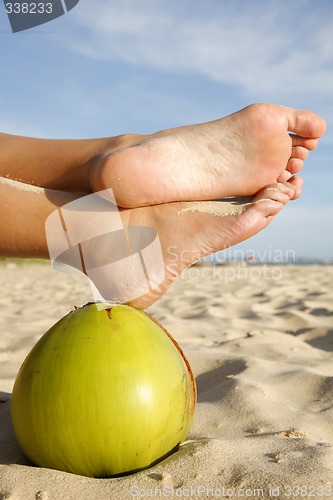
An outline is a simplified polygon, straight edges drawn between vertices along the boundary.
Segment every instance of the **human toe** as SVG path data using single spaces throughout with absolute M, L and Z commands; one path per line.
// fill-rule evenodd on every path
M 295 191 L 295 193 L 293 197 L 290 199 L 294 200 L 300 197 L 302 193 L 302 190 L 304 182 L 302 178 L 300 176 L 294 175 L 296 176 L 292 176 L 288 182 L 288 184 L 290 184 Z
M 296 146 L 292 148 L 292 150 L 290 158 L 297 158 L 304 161 L 308 157 L 309 153 L 309 150 L 306 148 L 302 146 Z
M 264 200 L 263 199 L 281 203 L 284 204 L 288 203 L 289 200 L 292 199 L 295 194 L 295 190 L 291 184 L 287 182 L 278 182 L 267 186 L 258 193 L 255 198 L 254 201 Z
M 284 170 L 277 179 L 278 182 L 287 182 L 292 176 L 292 175 L 288 170 Z
M 318 139 L 314 138 L 316 139 L 302 137 L 298 135 L 292 134 L 290 134 L 290 135 L 292 142 L 292 147 L 296 147 L 300 146 L 308 150 L 313 150 L 317 148 L 318 144 Z
M 307 110 L 299 110 L 291 108 L 285 108 L 287 113 L 288 125 L 288 130 L 302 137 L 307 138 L 320 138 L 326 131 L 327 126 L 325 120 L 317 114 Z
M 303 160 L 302 160 L 298 158 L 292 158 L 288 161 L 286 169 L 289 173 L 294 174 L 295 174 L 301 171 L 303 167 L 304 163 Z

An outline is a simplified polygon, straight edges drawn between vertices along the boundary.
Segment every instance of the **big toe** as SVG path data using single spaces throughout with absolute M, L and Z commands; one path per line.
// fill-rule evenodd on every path
M 279 182 L 268 186 L 267 186 L 258 192 L 249 208 L 244 213 L 239 216 L 241 224 L 248 227 L 249 237 L 264 229 L 289 201 L 295 197 L 295 188 L 287 182 Z
M 321 137 L 325 132 L 327 127 L 326 122 L 322 117 L 311 111 L 303 110 L 299 110 L 291 108 L 285 108 L 287 112 L 288 126 L 288 130 L 293 133 L 299 136 L 306 138 L 313 139 L 317 139 Z

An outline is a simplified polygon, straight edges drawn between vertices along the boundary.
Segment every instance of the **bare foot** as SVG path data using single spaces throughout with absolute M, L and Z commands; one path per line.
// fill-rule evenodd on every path
M 302 180 L 296 176 L 291 183 L 278 183 L 265 187 L 254 197 L 250 203 L 235 206 L 235 215 L 223 215 L 225 201 L 218 202 L 173 203 L 142 208 L 123 210 L 122 215 L 124 226 L 149 226 L 154 228 L 158 233 L 162 249 L 165 268 L 165 278 L 160 286 L 148 294 L 130 302 L 134 307 L 145 309 L 156 301 L 165 293 L 172 283 L 182 271 L 203 257 L 217 251 L 227 248 L 247 239 L 265 228 L 289 200 L 295 196 L 295 190 L 300 195 L 302 187 Z
M 95 167 L 91 174 L 91 181 L 94 192 L 112 187 L 119 207 L 136 207 L 176 201 L 209 200 L 232 196 L 252 196 L 265 186 L 278 181 L 286 181 L 294 174 L 300 171 L 309 151 L 317 147 L 317 139 L 324 134 L 326 127 L 325 120 L 310 111 L 303 111 L 272 104 L 255 104 L 217 121 L 162 131 L 147 137 L 133 136 L 134 144 L 113 152 L 101 163 Z

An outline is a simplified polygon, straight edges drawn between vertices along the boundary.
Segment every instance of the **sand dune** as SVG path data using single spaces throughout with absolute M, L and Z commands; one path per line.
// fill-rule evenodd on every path
M 83 276 L 75 275 L 61 275 L 46 264 L 19 264 L 3 262 L 0 266 L 1 287 L 0 292 L 0 498 L 51 500 L 121 499 L 157 497 L 233 497 L 239 496 L 269 498 L 333 498 L 333 415 L 333 266 L 298 266 L 272 267 L 258 266 L 194 267 L 184 273 L 161 300 L 148 311 L 165 326 L 181 345 L 190 362 L 196 377 L 198 389 L 198 402 L 195 419 L 188 441 L 173 455 L 155 467 L 128 477 L 112 479 L 92 479 L 32 466 L 21 452 L 14 438 L 9 416 L 10 396 L 14 379 L 21 363 L 35 342 L 48 328 L 76 305 L 80 306 L 92 299 L 89 287 Z

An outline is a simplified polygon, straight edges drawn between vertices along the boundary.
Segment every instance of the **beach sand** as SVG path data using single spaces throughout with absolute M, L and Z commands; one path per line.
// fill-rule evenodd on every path
M 215 267 L 195 266 L 183 273 L 167 294 L 148 310 L 178 341 L 190 362 L 197 381 L 198 401 L 194 423 L 187 442 L 172 456 L 152 468 L 127 477 L 112 479 L 93 479 L 33 466 L 23 455 L 15 440 L 10 420 L 10 395 L 16 374 L 27 353 L 44 332 L 75 306 L 80 306 L 93 299 L 86 278 L 77 274 L 60 274 L 46 264 L 3 261 L 0 265 L 0 326 L 0 499 L 45 500 L 94 500 L 163 497 L 224 498 L 242 496 L 248 498 L 333 498 L 333 266 L 252 266 L 232 265 Z

